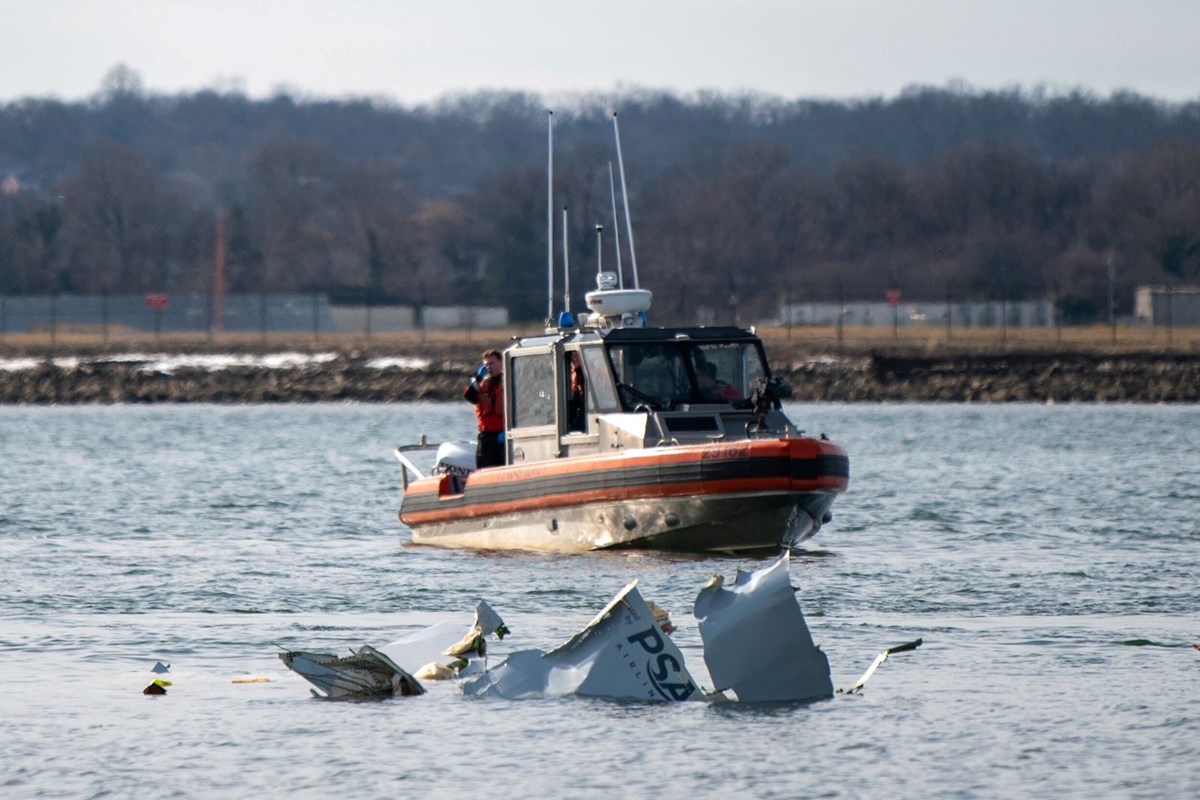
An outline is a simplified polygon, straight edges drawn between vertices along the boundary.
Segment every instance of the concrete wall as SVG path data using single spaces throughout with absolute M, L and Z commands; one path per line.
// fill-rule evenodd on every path
M 137 330 L 170 332 L 207 331 L 212 327 L 214 311 L 211 296 L 203 294 L 169 294 L 166 308 L 158 312 L 146 307 L 145 294 L 100 296 L 63 294 L 53 298 L 46 296 L 0 296 L 0 329 L 4 332 L 48 331 L 53 323 L 60 327 L 79 326 L 99 329 L 106 325 Z M 229 295 L 224 298 L 223 309 L 224 330 L 231 332 L 333 330 L 328 301 L 324 294 L 308 295 Z
M 489 307 L 471 306 L 426 306 L 421 309 L 422 326 L 427 330 L 449 330 L 499 328 L 508 326 L 509 320 L 507 308 L 496 306 Z
M 840 307 L 838 303 L 795 303 L 781 307 L 778 324 L 833 326 L 837 324 L 839 312 L 844 311 L 843 324 L 847 326 L 880 327 L 913 327 L 946 326 L 948 313 L 953 327 L 1000 327 L 1003 323 L 1010 327 L 1053 327 L 1056 320 L 1053 306 L 1050 302 L 1028 301 L 1024 302 L 942 303 L 926 303 L 904 302 L 895 307 L 885 303 L 849 302 Z
M 211 296 L 203 294 L 169 294 L 166 308 L 159 311 L 147 308 L 145 294 L 93 296 L 63 294 L 56 296 L 0 296 L 0 333 L 14 333 L 75 327 L 127 329 L 164 332 L 207 331 L 213 327 L 214 310 Z M 362 333 L 368 330 L 368 307 L 356 305 L 331 305 L 325 293 L 288 295 L 226 295 L 223 304 L 223 330 L 230 332 L 317 332 Z M 508 309 L 498 306 L 428 306 L 418 310 L 411 305 L 375 306 L 369 307 L 369 332 L 411 331 L 424 326 L 431 330 L 502 328 L 509 324 Z
M 416 328 L 415 321 L 416 315 L 413 306 L 370 306 L 332 305 L 330 309 L 334 331 L 342 333 L 410 331 Z
M 1200 287 L 1193 286 L 1175 287 L 1151 286 L 1137 287 L 1135 294 L 1135 318 L 1139 323 L 1157 326 L 1200 326 Z

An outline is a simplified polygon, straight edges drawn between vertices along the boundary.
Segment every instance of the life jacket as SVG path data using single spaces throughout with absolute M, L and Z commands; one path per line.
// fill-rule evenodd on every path
M 570 382 L 571 400 L 582 403 L 584 394 L 584 380 L 582 367 L 573 367 L 570 372 Z
M 478 421 L 478 429 L 482 432 L 503 432 L 505 427 L 504 414 L 503 375 L 493 376 L 489 375 L 481 380 L 472 380 L 463 392 L 465 398 L 475 404 L 475 411 Z

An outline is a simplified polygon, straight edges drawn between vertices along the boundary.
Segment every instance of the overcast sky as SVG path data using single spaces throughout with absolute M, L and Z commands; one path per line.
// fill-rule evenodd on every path
M 140 74 L 147 89 L 155 93 L 238 88 L 252 97 L 268 96 L 283 86 L 306 96 L 376 96 L 412 105 L 454 92 L 494 89 L 526 90 L 552 96 L 561 92 L 608 91 L 624 86 L 677 91 L 758 92 L 785 98 L 891 96 L 910 84 L 944 86 L 958 79 L 977 89 L 1045 85 L 1054 92 L 1082 88 L 1104 95 L 1121 88 L 1169 100 L 1200 99 L 1200 0 L 761 0 L 544 0 L 0 0 L 0 102 L 31 96 L 73 100 L 93 95 L 107 70 L 121 62 Z

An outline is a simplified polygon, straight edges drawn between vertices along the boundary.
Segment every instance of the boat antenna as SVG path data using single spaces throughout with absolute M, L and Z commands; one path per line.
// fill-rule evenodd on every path
M 554 288 L 553 271 L 553 110 L 547 110 L 548 126 L 548 177 L 547 216 L 547 259 L 548 281 L 548 298 L 547 325 L 554 319 L 553 306 L 553 292 Z
M 614 178 L 613 173 L 612 162 L 609 160 L 608 164 L 610 183 L 610 194 L 612 207 L 613 227 L 613 231 L 615 240 L 616 270 L 618 277 L 618 287 L 623 289 L 623 280 L 621 260 L 620 238 L 619 231 L 619 220 L 617 213 Z
M 615 135 L 619 169 L 621 178 L 625 219 L 630 250 L 634 289 L 640 288 L 636 260 L 636 255 L 632 230 L 626 179 L 622 154 L 617 114 L 614 110 L 612 117 Z
M 569 267 L 569 257 L 568 238 L 567 234 L 568 228 L 568 207 L 564 205 L 562 211 L 563 228 L 564 232 L 563 246 L 564 268 L 564 310 L 569 317 L 570 309 Z
M 599 288 L 600 282 L 600 277 L 603 273 L 602 262 L 602 236 L 604 228 L 603 224 L 596 224 L 595 228 L 597 239 L 597 285 Z

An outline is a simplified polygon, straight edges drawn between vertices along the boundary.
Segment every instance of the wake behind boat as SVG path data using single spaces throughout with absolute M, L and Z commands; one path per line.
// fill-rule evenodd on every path
M 639 287 L 626 192 L 625 213 L 634 288 L 624 288 L 619 258 L 616 273 L 597 268 L 597 286 L 585 296 L 589 312 L 576 317 L 569 312 L 569 288 L 565 295 L 566 309 L 543 335 L 521 339 L 503 353 L 505 417 L 504 466 L 476 469 L 473 442 L 406 445 L 396 449 L 405 491 L 398 518 L 412 529 L 413 543 L 457 547 L 567 551 L 619 548 L 727 552 L 772 550 L 793 546 L 812 536 L 831 516 L 832 502 L 848 486 L 849 464 L 845 450 L 824 438 L 805 437 L 781 410 L 791 388 L 771 375 L 761 341 L 752 332 L 730 327 L 645 327 L 652 293 Z M 426 476 L 411 459 L 412 451 L 438 449 L 433 469 Z M 618 159 L 621 140 L 614 115 Z

